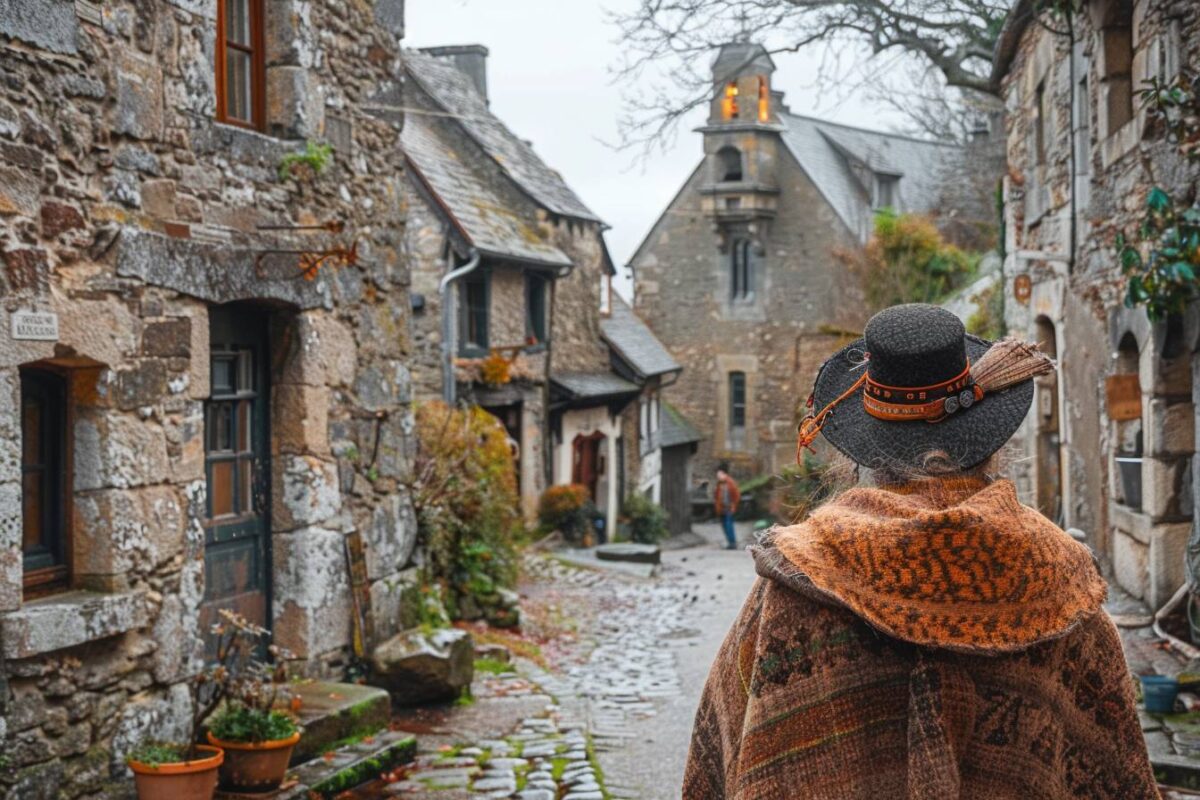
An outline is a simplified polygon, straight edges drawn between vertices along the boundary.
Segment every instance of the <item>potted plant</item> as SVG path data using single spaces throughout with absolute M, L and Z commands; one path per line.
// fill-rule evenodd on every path
M 127 755 L 126 762 L 134 774 L 138 800 L 211 800 L 218 782 L 218 770 L 224 759 L 224 753 L 219 747 L 204 745 L 183 745 L 171 743 L 143 742 Z
M 266 792 L 276 790 L 284 780 L 293 750 L 301 737 L 299 726 L 289 712 L 292 696 L 288 689 L 289 679 L 286 663 L 291 654 L 273 645 L 266 646 L 274 664 L 263 663 L 256 655 L 269 635 L 267 631 L 230 612 L 221 612 L 225 622 L 214 629 L 218 636 L 218 660 L 232 666 L 225 677 L 223 703 L 208 723 L 207 739 L 210 744 L 223 750 L 226 756 L 219 768 L 220 784 L 223 789 L 244 792 Z
M 192 706 L 191 734 L 189 743 L 165 742 L 149 740 L 139 743 L 126 757 L 126 763 L 134 774 L 138 800 L 212 800 L 218 781 L 218 771 L 224 760 L 224 751 L 217 746 L 198 744 L 202 737 L 204 722 L 222 698 L 229 672 L 227 664 L 219 659 L 194 677 L 191 682 Z

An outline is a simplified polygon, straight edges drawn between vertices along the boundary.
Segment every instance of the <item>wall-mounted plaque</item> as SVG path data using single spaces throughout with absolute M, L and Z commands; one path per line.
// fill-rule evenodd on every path
M 20 340 L 59 341 L 59 330 L 57 313 L 51 312 L 16 311 L 11 315 L 11 334 L 13 339 Z
M 1108 377 L 1106 381 L 1106 397 L 1109 418 L 1115 421 L 1120 421 L 1140 419 L 1142 415 L 1142 398 L 1138 374 L 1122 374 Z
M 1022 304 L 1028 304 L 1032 294 L 1032 280 L 1029 274 L 1021 274 L 1014 277 L 1013 290 L 1015 299 Z

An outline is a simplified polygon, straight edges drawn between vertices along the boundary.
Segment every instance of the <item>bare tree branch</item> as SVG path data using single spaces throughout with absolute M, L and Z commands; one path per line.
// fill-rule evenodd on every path
M 671 142 L 681 119 L 708 102 L 713 87 L 708 62 L 720 46 L 737 40 L 761 43 L 770 54 L 793 52 L 816 45 L 828 48 L 867 48 L 867 60 L 897 52 L 913 55 L 940 75 L 943 87 L 986 96 L 995 94 L 990 79 L 992 53 L 1012 0 L 640 0 L 634 10 L 612 15 L 626 56 L 614 69 L 616 79 L 629 87 L 647 80 L 651 88 L 642 93 L 626 92 L 626 112 L 619 122 L 623 148 L 641 148 L 644 155 Z

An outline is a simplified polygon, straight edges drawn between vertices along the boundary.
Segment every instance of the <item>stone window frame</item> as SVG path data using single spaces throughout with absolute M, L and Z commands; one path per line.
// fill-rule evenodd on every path
M 549 341 L 549 290 L 550 278 L 537 272 L 525 271 L 525 292 L 526 330 L 527 342 L 534 347 L 545 346 Z
M 730 298 L 733 303 L 749 303 L 755 300 L 755 268 L 756 244 L 750 236 L 737 236 L 732 239 L 729 250 L 730 288 Z
M 1102 145 L 1102 165 L 1106 168 L 1136 147 L 1139 140 L 1137 122 L 1139 114 L 1135 100 L 1134 71 L 1138 50 L 1133 0 L 1105 0 L 1093 6 L 1092 17 L 1096 36 L 1094 65 L 1096 72 L 1096 111 L 1099 124 L 1098 137 Z M 1114 119 L 1114 105 L 1119 101 L 1121 114 Z
M 727 416 L 727 444 L 734 449 L 744 449 L 745 431 L 747 427 L 748 381 L 746 373 L 740 370 L 734 370 L 727 373 L 726 378 L 727 386 L 726 395 L 728 407 Z
M 490 344 L 491 300 L 491 273 L 489 269 L 479 267 L 459 281 L 458 326 L 459 355 L 463 357 L 482 357 L 488 355 Z M 480 313 L 482 317 L 481 327 L 484 342 L 471 342 L 469 336 L 471 313 Z M 472 285 L 482 285 L 482 299 L 475 309 L 471 308 L 470 293 Z
M 249 37 L 251 41 L 249 46 L 232 43 L 227 40 L 226 19 L 226 6 L 234 0 L 217 0 L 215 68 L 216 116 L 218 122 L 264 133 L 267 127 L 266 110 L 266 83 L 265 0 L 243 0 L 247 5 L 250 24 Z M 251 120 L 245 120 L 229 115 L 226 85 L 227 72 L 227 51 L 231 48 L 250 54 L 250 102 Z
M 24 598 L 28 600 L 70 589 L 72 578 L 73 544 L 73 416 L 71 399 L 72 391 L 70 371 L 45 362 L 34 362 L 19 366 L 21 428 L 22 516 L 22 586 Z M 44 512 L 54 516 L 53 550 L 57 551 L 51 564 L 30 569 L 24 547 L 24 518 L 27 493 L 24 489 L 25 461 L 25 447 L 24 414 L 27 380 L 58 384 L 52 389 L 45 387 L 56 394 L 56 408 L 52 409 L 56 429 L 40 442 L 42 447 L 52 446 L 55 451 L 52 465 L 54 485 L 49 492 L 53 507 Z

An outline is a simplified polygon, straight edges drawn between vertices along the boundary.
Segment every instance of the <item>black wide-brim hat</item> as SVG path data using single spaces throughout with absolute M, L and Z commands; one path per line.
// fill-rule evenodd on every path
M 887 420 L 868 414 L 863 402 L 864 384 L 839 402 L 819 430 L 832 445 L 855 462 L 870 469 L 907 468 L 921 470 L 935 453 L 964 470 L 981 464 L 1008 442 L 1026 417 L 1033 398 L 1034 386 L 1032 379 L 989 393 L 969 405 L 954 403 L 953 412 L 932 423 L 923 419 Z M 812 411 L 818 414 L 852 388 L 867 369 L 872 381 L 892 387 L 926 387 L 948 382 L 982 357 L 995 343 L 966 333 L 961 320 L 943 308 L 922 303 L 889 307 L 870 319 L 861 337 L 836 353 L 820 367 L 813 392 Z

